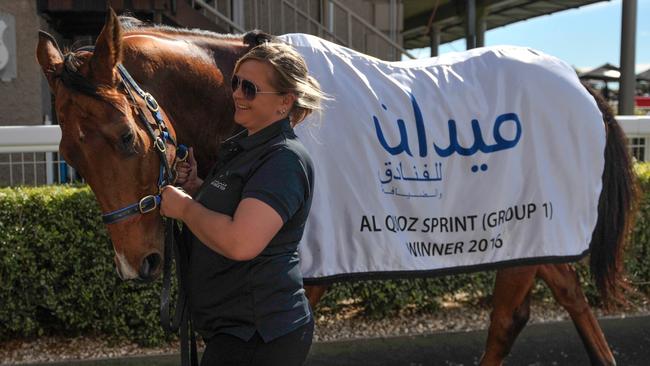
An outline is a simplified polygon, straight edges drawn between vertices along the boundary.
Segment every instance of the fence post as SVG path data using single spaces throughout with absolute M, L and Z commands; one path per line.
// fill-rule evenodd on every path
M 54 183 L 54 172 L 53 153 L 51 152 L 46 152 L 45 154 L 46 164 L 45 162 L 46 176 L 46 183 L 49 185 Z M 44 125 L 52 125 L 52 120 L 51 120 L 49 115 L 46 114 L 44 117 Z

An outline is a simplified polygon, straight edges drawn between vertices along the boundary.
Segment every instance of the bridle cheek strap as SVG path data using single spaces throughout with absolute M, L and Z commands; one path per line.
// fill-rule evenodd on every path
M 160 166 L 157 184 L 158 188 L 157 194 L 145 196 L 137 202 L 117 210 L 102 215 L 103 223 L 112 224 L 136 215 L 146 214 L 157 209 L 162 201 L 161 192 L 163 186 L 174 183 L 176 178 L 174 170 L 177 163 L 186 160 L 189 154 L 187 147 L 183 145 L 179 145 L 171 135 L 162 117 L 158 103 L 153 96 L 140 88 L 124 67 L 120 64 L 118 68 L 128 95 L 134 105 L 140 121 L 144 126 L 155 147 L 160 159 Z M 175 245 L 177 222 L 171 219 L 166 219 L 163 273 L 163 283 L 161 291 L 160 316 L 161 325 L 166 332 L 174 333 L 180 329 L 181 347 L 181 362 L 182 366 L 198 365 L 197 348 L 195 334 L 193 330 L 186 295 L 184 291 L 183 274 L 187 272 L 188 260 L 187 245 Z M 177 266 L 178 295 L 174 317 L 170 320 L 171 269 L 173 256 L 175 257 Z M 151 124 L 135 99 L 132 90 L 136 92 L 145 102 L 149 111 L 155 120 L 155 124 Z M 167 161 L 167 143 L 176 147 L 176 154 L 171 164 Z M 157 136 L 151 125 L 156 126 L 159 132 Z
M 174 168 L 177 163 L 186 159 L 188 155 L 188 150 L 186 146 L 177 144 L 175 140 L 171 135 L 162 117 L 158 103 L 152 95 L 143 91 L 130 75 L 123 65 L 119 64 L 118 69 L 128 95 L 135 107 L 140 121 L 144 126 L 149 136 L 152 140 L 155 148 L 159 156 L 160 162 L 159 176 L 157 182 L 158 190 L 156 194 L 145 196 L 138 201 L 127 206 L 101 215 L 102 219 L 105 224 L 112 224 L 123 220 L 135 215 L 146 214 L 158 208 L 161 201 L 160 191 L 163 186 L 169 184 L 173 184 L 175 180 L 175 175 Z M 136 101 L 132 91 L 133 89 L 145 102 L 155 121 L 155 125 L 160 132 L 157 136 L 144 112 Z M 171 166 L 167 159 L 166 152 L 168 143 L 176 148 L 176 154 Z

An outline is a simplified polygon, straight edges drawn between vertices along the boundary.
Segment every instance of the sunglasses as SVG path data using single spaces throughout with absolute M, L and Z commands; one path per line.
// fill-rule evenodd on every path
M 242 92 L 246 100 L 252 101 L 255 98 L 257 94 L 282 94 L 282 92 L 275 91 L 271 91 L 267 92 L 260 91 L 256 84 L 248 80 L 241 78 L 234 74 L 231 81 L 231 86 L 233 94 L 241 85 Z

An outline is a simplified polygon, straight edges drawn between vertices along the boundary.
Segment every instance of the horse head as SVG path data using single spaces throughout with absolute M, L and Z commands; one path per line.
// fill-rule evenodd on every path
M 93 49 L 81 49 L 64 55 L 52 37 L 44 32 L 40 32 L 37 57 L 55 98 L 55 109 L 62 134 L 59 150 L 67 162 L 82 175 L 96 196 L 114 247 L 116 270 L 122 279 L 152 280 L 160 274 L 163 254 L 162 246 L 164 234 L 162 219 L 155 208 L 156 200 L 151 198 L 137 207 L 141 212 L 119 220 L 106 220 L 106 214 L 118 212 L 125 207 L 136 205 L 145 197 L 158 194 L 163 156 L 168 162 L 172 162 L 176 153 L 175 144 L 158 144 L 153 140 L 161 134 L 161 124 L 151 123 L 154 112 L 140 96 L 131 90 L 120 74 L 118 67 L 122 59 L 122 31 L 119 19 L 110 8 L 105 23 Z M 174 138 L 176 133 L 168 122 L 168 133 Z M 163 120 L 169 122 L 168 116 L 162 111 L 158 111 Z M 144 114 L 150 122 L 143 122 L 138 114 Z

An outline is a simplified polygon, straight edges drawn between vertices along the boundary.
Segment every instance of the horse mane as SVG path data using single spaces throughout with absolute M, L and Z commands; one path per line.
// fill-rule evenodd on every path
M 155 24 L 151 24 L 131 16 L 127 15 L 121 15 L 118 18 L 125 34 L 137 32 L 151 32 L 172 35 L 190 36 L 203 37 L 218 40 L 241 40 L 245 45 L 254 46 L 266 42 L 274 41 L 275 37 L 260 30 L 254 30 L 241 34 L 227 34 L 198 29 L 194 29 L 182 28 L 165 25 Z
M 81 75 L 78 69 L 82 64 L 82 60 L 77 56 L 75 52 L 67 52 L 64 57 L 64 62 L 62 71 L 60 75 L 60 79 L 67 88 L 80 92 L 85 95 L 93 97 L 97 99 L 102 99 L 97 86 Z
M 151 24 L 130 16 L 119 16 L 118 18 L 125 34 L 142 31 L 154 32 L 159 33 L 176 35 L 195 36 L 205 37 L 220 40 L 242 40 L 242 34 L 224 34 L 198 29 L 177 28 L 172 26 L 156 24 Z
M 83 59 L 77 55 L 77 51 L 91 51 L 90 47 L 86 46 L 74 51 L 67 52 L 64 56 L 64 61 L 62 70 L 60 75 L 58 76 L 66 88 L 83 94 L 98 100 L 108 102 L 112 105 L 116 105 L 115 103 L 119 98 L 115 93 L 111 92 L 111 89 L 105 85 L 98 85 L 93 83 L 80 73 L 78 68 L 82 65 Z

